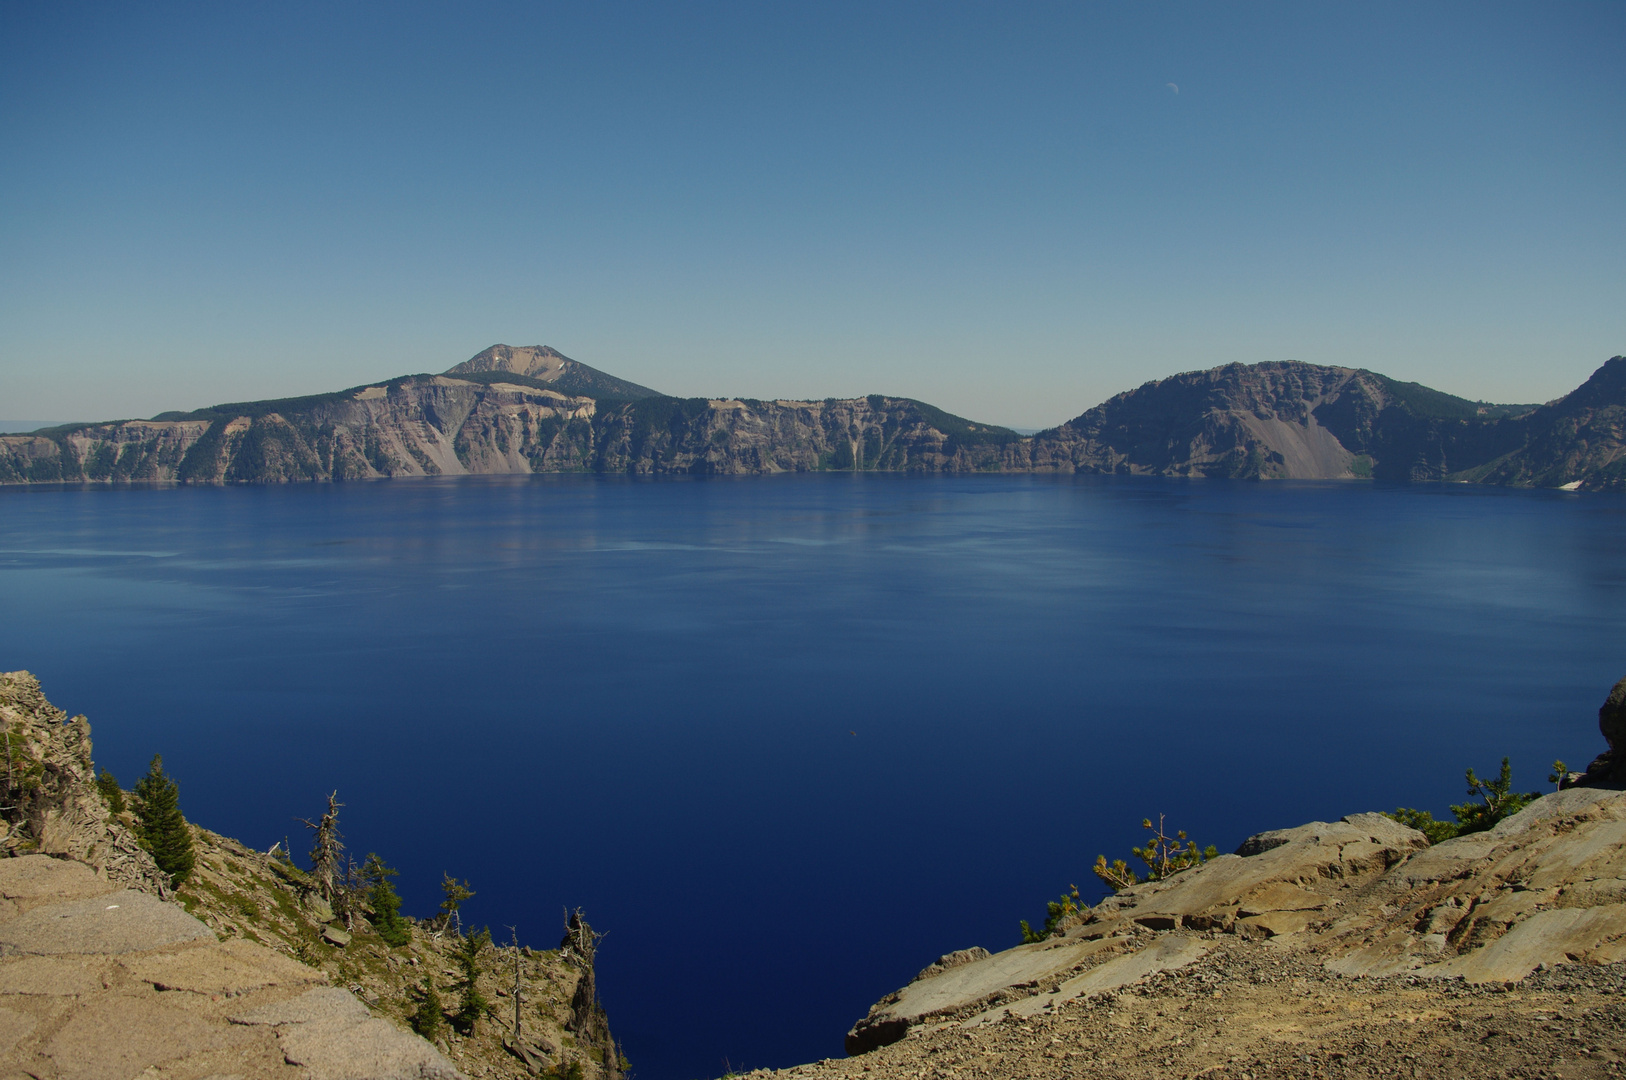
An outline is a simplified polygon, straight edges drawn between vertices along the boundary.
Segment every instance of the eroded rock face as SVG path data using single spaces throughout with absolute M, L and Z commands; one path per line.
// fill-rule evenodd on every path
M 0 853 L 9 856 L 41 854 L 76 860 L 110 883 L 162 897 L 170 896 L 170 882 L 137 842 L 131 830 L 113 816 L 95 786 L 89 723 L 81 716 L 70 719 L 46 700 L 35 677 L 26 672 L 0 673 L 0 728 L 7 757 L 0 775 L 0 818 L 6 831 L 0 837 Z
M 1347 816 L 1336 823 L 1314 822 L 1296 828 L 1260 834 L 1245 841 L 1240 850 L 1252 854 L 1222 856 L 1166 880 L 1141 884 L 1106 899 L 1095 909 L 1092 919 L 1125 918 L 1153 930 L 1193 929 L 1231 931 L 1240 921 L 1264 936 L 1274 936 L 1269 923 L 1256 921 L 1279 912 L 1319 911 L 1337 903 L 1337 894 L 1373 879 L 1428 845 L 1424 835 L 1375 812 Z
M 1608 789 L 1572 788 L 1542 798 L 1489 831 L 1448 840 L 1416 854 L 1362 892 L 1311 944 L 1329 956 L 1328 967 L 1345 975 L 1386 975 L 1409 971 L 1432 977 L 1462 977 L 1471 982 L 1504 982 L 1522 979 L 1539 966 L 1573 962 L 1613 963 L 1626 958 L 1626 794 Z
M 1147 383 L 1034 437 L 954 417 L 921 402 L 884 396 L 806 401 L 668 398 L 578 363 L 549 348 L 496 346 L 438 376 L 404 376 L 373 385 L 291 401 L 242 403 L 169 419 L 72 426 L 40 434 L 0 436 L 0 483 L 161 481 L 262 483 L 431 474 L 557 472 L 742 474 L 827 469 L 909 471 L 1043 471 L 1252 478 L 1349 478 L 1459 481 L 1604 490 L 1626 489 L 1626 358 L 1613 358 L 1565 399 L 1543 406 L 1485 406 L 1361 370 L 1290 362 L 1233 364 Z
M 1073 999 L 1102 993 L 1195 963 L 1218 941 L 1234 941 L 1235 947 L 1284 950 L 1345 977 L 1405 974 L 1494 984 L 1521 980 L 1540 967 L 1575 962 L 1606 964 L 1626 960 L 1626 793 L 1596 788 L 1572 788 L 1544 797 L 1490 830 L 1429 846 L 1423 835 L 1374 812 L 1251 836 L 1236 855 L 1222 856 L 1163 881 L 1144 883 L 1107 898 L 1059 937 L 952 964 L 932 965 L 907 986 L 880 1001 L 847 1035 L 848 1053 L 863 1053 L 944 1024 L 975 1026 L 1003 1018 L 1040 1016 Z

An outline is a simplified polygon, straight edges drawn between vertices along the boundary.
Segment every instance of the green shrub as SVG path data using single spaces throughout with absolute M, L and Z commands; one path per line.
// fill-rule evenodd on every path
M 1065 893 L 1056 901 L 1052 901 L 1047 904 L 1047 915 L 1042 931 L 1033 930 L 1027 920 L 1020 920 L 1021 939 L 1023 944 L 1033 943 L 1045 940 L 1053 934 L 1067 917 L 1084 910 L 1077 885 L 1071 885 L 1069 893 Z
M 1455 821 L 1436 820 L 1429 811 L 1401 807 L 1386 815 L 1403 824 L 1423 832 L 1431 844 L 1462 835 L 1489 830 L 1502 820 L 1516 813 L 1541 796 L 1540 792 L 1519 793 L 1512 790 L 1510 759 L 1504 756 L 1498 776 L 1494 779 L 1479 779 L 1471 767 L 1466 771 L 1467 795 L 1480 801 L 1449 806 Z M 1554 762 L 1555 772 L 1561 772 L 1562 762 Z
M 1117 891 L 1145 881 L 1161 880 L 1218 856 L 1217 848 L 1211 845 L 1201 849 L 1182 830 L 1171 836 L 1166 833 L 1164 816 L 1160 815 L 1155 829 L 1149 818 L 1143 820 L 1142 827 L 1152 832 L 1144 846 L 1132 848 L 1132 855 L 1147 865 L 1146 875 L 1143 880 L 1124 860 L 1116 860 L 1109 864 L 1104 855 L 1098 856 L 1093 871 L 1103 881 Z
M 1398 808 L 1387 816 L 1406 826 L 1415 829 L 1424 834 L 1431 844 L 1440 842 L 1458 835 L 1461 826 L 1455 822 L 1435 819 L 1429 811 L 1406 808 Z
M 96 776 L 96 785 L 101 795 L 111 812 L 116 815 L 124 813 L 126 809 L 126 803 L 123 792 L 114 776 L 103 768 Z
M 1155 828 L 1150 818 L 1143 819 L 1142 827 L 1152 832 L 1143 846 L 1132 848 L 1132 855 L 1146 865 L 1144 879 L 1122 858 L 1109 863 L 1104 855 L 1098 856 L 1092 872 L 1116 892 L 1142 882 L 1161 880 L 1216 857 L 1219 851 L 1212 844 L 1200 849 L 1182 830 L 1172 835 L 1166 833 L 1164 816 L 1160 814 Z M 1085 910 L 1077 885 L 1072 885 L 1069 892 L 1047 904 L 1047 916 L 1042 930 L 1035 931 L 1026 920 L 1019 921 L 1023 944 L 1042 941 L 1053 935 L 1069 917 Z

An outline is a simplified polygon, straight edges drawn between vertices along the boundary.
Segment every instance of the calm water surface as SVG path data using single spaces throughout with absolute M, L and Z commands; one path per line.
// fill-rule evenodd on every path
M 1462 488 L 1050 478 L 813 475 L 729 480 L 504 478 L 236 489 L 0 489 L 0 667 L 34 670 L 55 703 L 92 719 L 98 759 L 129 785 L 161 751 L 193 819 L 262 848 L 290 834 L 338 788 L 350 845 L 398 864 L 409 914 L 433 911 L 443 870 L 473 881 L 468 914 L 540 947 L 557 943 L 561 905 L 580 905 L 606 931 L 600 982 L 613 1027 L 645 1080 L 677 1080 L 838 1055 L 846 1026 L 943 951 L 975 944 L 1000 949 L 1070 881 L 1088 887 L 1095 854 L 1126 855 L 1148 813 L 1228 850 L 1257 830 L 1407 803 L 1437 810 L 1461 796 L 1463 767 L 1491 770 L 1509 753 L 1521 786 L 1540 786 L 1555 756 L 1579 766 L 1601 749 L 1594 711 L 1626 663 L 1626 499 Z

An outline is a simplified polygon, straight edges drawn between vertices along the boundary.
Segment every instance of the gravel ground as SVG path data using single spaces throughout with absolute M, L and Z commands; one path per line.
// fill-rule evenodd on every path
M 1538 972 L 1515 986 L 1477 986 L 1402 976 L 1382 979 L 1347 978 L 1326 972 L 1316 960 L 1265 945 L 1229 940 L 1192 966 L 1101 997 L 1068 1003 L 1043 1016 L 967 1029 L 952 1024 L 920 1029 L 902 1042 L 856 1058 L 836 1059 L 751 1076 L 865 1080 L 945 1080 L 986 1077 L 1260 1080 L 1279 1078 L 1401 1077 L 1406 1078 L 1597 1078 L 1621 1076 L 1626 1054 L 1626 965 L 1566 965 Z

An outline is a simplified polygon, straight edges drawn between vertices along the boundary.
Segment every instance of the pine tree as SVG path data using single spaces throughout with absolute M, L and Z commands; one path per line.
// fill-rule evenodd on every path
M 464 975 L 460 981 L 461 999 L 456 1018 L 458 1026 L 466 1034 L 472 1031 L 474 1023 L 489 1010 L 490 1003 L 478 989 L 477 980 L 485 972 L 480 963 L 483 952 L 491 943 L 490 929 L 486 929 L 459 939 L 456 960 Z
M 173 883 L 178 886 L 186 879 L 193 867 L 195 860 L 191 834 L 178 805 L 178 784 L 163 772 L 161 756 L 155 754 L 148 772 L 135 786 L 134 795 L 140 826 L 140 840 L 160 869 L 170 876 Z
M 368 886 L 367 901 L 373 912 L 371 921 L 379 936 L 391 947 L 400 947 L 409 943 L 411 936 L 406 922 L 399 914 L 401 898 L 389 880 L 399 875 L 398 871 L 390 867 L 375 853 L 370 853 L 361 869 L 361 876 Z
M 455 923 L 455 931 L 461 935 L 460 910 L 461 903 L 477 894 L 469 887 L 467 879 L 460 883 L 449 875 L 443 872 L 443 880 L 442 885 L 444 898 L 436 919 L 437 929 L 445 929 Z
M 96 776 L 96 785 L 110 811 L 115 815 L 122 814 L 126 808 L 124 794 L 115 777 L 105 769 L 101 769 Z
M 417 1006 L 409 1018 L 409 1022 L 414 1031 L 427 1040 L 434 1041 L 441 1034 L 445 1017 L 442 1003 L 435 986 L 433 977 L 429 976 L 414 994 Z

